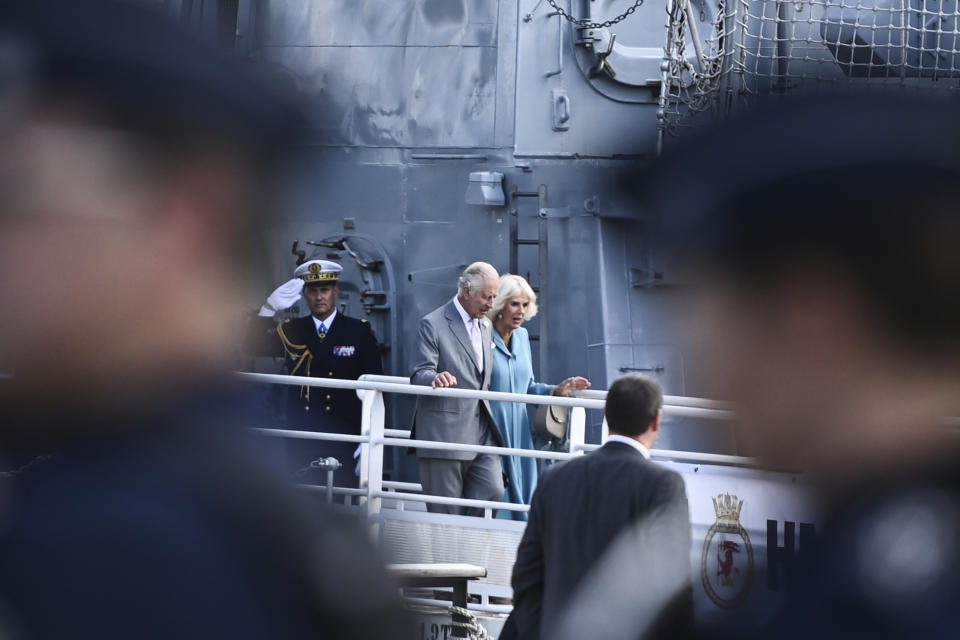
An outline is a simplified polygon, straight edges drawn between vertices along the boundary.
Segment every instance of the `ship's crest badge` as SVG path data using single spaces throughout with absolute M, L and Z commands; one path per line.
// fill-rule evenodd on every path
M 744 501 L 732 494 L 721 494 L 713 498 L 716 520 L 705 536 L 701 560 L 701 576 L 704 589 L 706 593 L 714 603 L 723 608 L 732 608 L 744 599 L 750 588 L 753 576 L 754 564 L 753 548 L 746 530 L 740 522 L 740 515 Z

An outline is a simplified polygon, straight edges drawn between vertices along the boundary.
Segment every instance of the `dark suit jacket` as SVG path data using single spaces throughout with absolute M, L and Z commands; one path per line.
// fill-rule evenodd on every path
M 253 355 L 285 356 L 286 360 L 286 373 L 294 375 L 355 380 L 364 374 L 382 374 L 382 368 L 380 355 L 376 339 L 369 324 L 364 320 L 360 320 L 338 313 L 325 338 L 320 340 L 311 316 L 288 320 L 278 325 L 270 318 L 256 318 L 255 339 L 247 341 L 247 350 Z M 301 387 L 290 387 L 287 398 L 287 421 L 289 428 L 320 430 L 328 432 L 359 434 L 361 411 L 361 403 L 354 390 Z
M 316 504 L 301 502 L 303 497 L 265 471 L 258 456 L 263 444 L 242 430 L 243 416 L 205 405 L 202 400 L 220 393 L 194 380 L 188 391 L 172 396 L 160 387 L 136 410 L 59 416 L 71 431 L 60 440 L 44 440 L 55 454 L 13 478 L 0 478 L 0 491 L 6 499 L 0 507 L 0 627 L 3 637 L 46 638 L 365 638 L 406 637 L 409 620 L 362 527 Z M 6 433 L 21 428 L 16 419 L 2 421 Z M 229 395 L 218 402 L 229 407 L 239 406 L 237 399 Z M 44 422 L 27 421 L 31 431 L 44 432 Z
M 521 542 L 513 572 L 514 608 L 502 638 L 550 638 L 550 627 L 563 613 L 577 587 L 618 535 L 645 517 L 658 521 L 658 538 L 672 538 L 671 548 L 686 549 L 675 561 L 683 564 L 685 575 L 689 575 L 690 524 L 684 485 L 681 475 L 647 459 L 625 443 L 609 442 L 595 452 L 554 467 L 542 476 L 532 501 L 529 521 Z M 639 575 L 636 580 L 637 589 L 657 589 L 657 584 L 645 584 Z M 676 545 L 676 536 L 686 543 Z

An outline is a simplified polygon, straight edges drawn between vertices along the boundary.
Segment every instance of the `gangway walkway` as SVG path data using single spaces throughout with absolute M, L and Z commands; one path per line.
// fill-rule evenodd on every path
M 359 436 L 296 430 L 261 428 L 255 430 L 268 436 L 357 443 L 361 445 L 360 468 L 360 489 L 334 488 L 335 493 L 359 496 L 365 499 L 368 516 L 374 516 L 381 510 L 383 497 L 421 502 L 483 508 L 489 518 L 491 510 L 527 511 L 529 506 L 510 503 L 452 498 L 411 493 L 419 488 L 418 483 L 385 482 L 383 478 L 384 446 L 438 449 L 559 460 L 565 460 L 595 449 L 602 445 L 586 443 L 586 409 L 603 410 L 606 391 L 580 391 L 568 397 L 508 393 L 449 388 L 438 389 L 410 384 L 409 379 L 395 376 L 364 375 L 358 380 L 325 379 L 273 374 L 238 372 L 239 378 L 253 382 L 356 390 L 362 401 L 361 427 Z M 390 393 L 480 399 L 566 407 L 570 408 L 568 451 L 547 451 L 478 445 L 471 445 L 410 439 L 410 431 L 385 428 L 384 393 Z M 730 420 L 734 414 L 727 403 L 710 400 L 677 396 L 664 396 L 663 414 L 722 420 Z M 753 459 L 741 456 L 661 449 L 652 449 L 651 454 L 655 459 L 726 465 L 749 466 L 755 464 Z
M 470 610 L 487 615 L 509 613 L 512 595 L 510 576 L 525 522 L 493 518 L 495 510 L 528 511 L 527 505 L 425 495 L 418 483 L 383 480 L 385 447 L 443 449 L 564 461 L 602 446 L 586 442 L 586 410 L 603 408 L 606 391 L 579 391 L 572 397 L 533 395 L 411 385 L 406 377 L 364 376 L 356 381 L 254 373 L 238 373 L 239 378 L 250 382 L 356 390 L 362 401 L 360 435 L 350 435 L 263 428 L 255 430 L 265 436 L 359 443 L 359 488 L 333 488 L 334 493 L 348 496 L 354 510 L 365 512 L 372 534 L 391 563 L 465 563 L 486 568 L 486 576 L 470 582 L 469 593 L 480 600 L 469 604 Z M 653 448 L 652 458 L 675 469 L 684 478 L 690 509 L 693 544 L 690 556 L 697 616 L 705 615 L 761 591 L 767 585 L 752 585 L 745 577 L 753 574 L 755 562 L 792 555 L 795 537 L 800 542 L 817 518 L 799 474 L 758 469 L 755 460 L 741 456 Z M 549 451 L 448 443 L 411 439 L 409 431 L 385 427 L 384 393 L 481 399 L 569 407 L 566 450 Z M 664 396 L 663 414 L 724 421 L 734 418 L 729 404 L 700 398 Z M 424 507 L 429 503 L 483 508 L 485 518 L 427 512 Z M 738 555 L 721 563 L 719 545 L 725 540 L 737 541 Z M 304 485 L 308 490 L 327 491 L 323 486 Z M 735 510 L 739 521 L 729 521 L 730 509 Z M 443 608 L 450 602 L 430 601 Z M 801 536 L 793 536 L 798 526 Z

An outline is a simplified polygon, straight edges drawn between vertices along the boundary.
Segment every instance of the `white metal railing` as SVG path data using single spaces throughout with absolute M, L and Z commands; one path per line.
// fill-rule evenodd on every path
M 664 395 L 664 413 L 671 415 L 676 415 L 702 417 L 725 420 L 733 419 L 733 412 L 730 403 L 694 397 L 682 396 Z M 607 390 L 594 390 L 588 389 L 575 392 L 569 397 L 602 402 L 600 406 L 582 404 L 586 408 L 593 408 L 602 409 L 607 395 Z M 379 382 L 406 385 L 411 385 L 408 378 L 397 376 L 375 375 L 365 375 L 360 377 L 361 381 Z M 689 409 L 701 409 L 705 411 L 686 411 Z M 551 402 L 541 402 L 537 404 L 555 404 Z M 518 394 L 506 394 L 514 397 Z M 545 396 L 535 396 L 541 398 Z
M 482 508 L 489 518 L 494 510 L 529 511 L 529 505 L 425 495 L 414 492 L 420 489 L 419 484 L 383 481 L 384 447 L 389 446 L 448 450 L 558 460 L 566 460 L 601 446 L 586 443 L 586 409 L 603 409 L 606 392 L 593 390 L 577 392 L 573 397 L 508 393 L 451 388 L 434 389 L 430 387 L 410 384 L 407 378 L 388 376 L 362 376 L 360 380 L 350 380 L 255 373 L 237 372 L 239 378 L 250 382 L 357 390 L 362 402 L 360 436 L 298 430 L 259 428 L 254 430 L 267 436 L 360 443 L 360 489 L 335 488 L 334 493 L 360 497 L 371 517 L 380 513 L 383 498 Z M 479 445 L 471 445 L 410 439 L 410 431 L 385 428 L 384 393 L 466 398 L 570 407 L 568 451 L 547 451 Z M 728 404 L 706 399 L 666 396 L 663 413 L 723 420 L 733 418 Z M 738 456 L 654 449 L 650 452 L 655 458 L 730 465 L 753 465 L 754 459 Z

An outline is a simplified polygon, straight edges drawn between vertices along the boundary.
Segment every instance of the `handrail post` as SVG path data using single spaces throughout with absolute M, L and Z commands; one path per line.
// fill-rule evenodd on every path
M 581 445 L 585 444 L 585 425 L 586 419 L 585 408 L 576 406 L 571 408 L 569 418 L 569 452 L 574 455 L 582 455 L 585 453 Z
M 369 442 L 361 444 L 361 487 L 366 488 L 367 494 L 366 501 L 367 513 L 376 538 L 378 526 L 376 519 L 380 512 L 382 500 L 379 496 L 382 490 L 383 474 L 385 411 L 382 391 L 369 390 L 364 393 L 362 404 L 362 429 L 361 434 L 370 438 Z
M 373 392 L 369 390 L 358 391 L 358 395 L 361 400 L 361 414 L 360 435 L 369 439 L 372 408 L 373 404 Z M 360 452 L 359 461 L 358 487 L 365 490 L 368 488 L 370 465 L 370 450 L 369 441 L 359 443 Z M 366 502 L 367 496 L 359 496 L 358 503 L 363 506 Z

